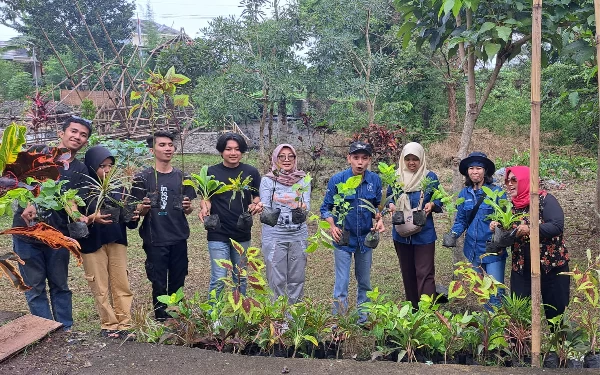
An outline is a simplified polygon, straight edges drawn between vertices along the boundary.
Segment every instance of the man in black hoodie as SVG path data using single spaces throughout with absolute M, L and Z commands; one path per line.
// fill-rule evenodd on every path
M 72 310 L 72 293 L 68 286 L 68 275 L 69 251 L 63 248 L 55 250 L 44 244 L 33 239 L 14 235 L 13 240 L 14 250 L 26 264 L 18 266 L 25 283 L 32 287 L 25 294 L 31 314 L 62 323 L 65 330 L 70 330 L 73 323 Z M 64 189 L 76 189 L 81 187 L 87 173 L 87 169 L 83 163 L 75 158 L 77 152 L 87 144 L 88 138 L 92 132 L 91 121 L 75 116 L 67 118 L 58 134 L 60 142 L 58 147 L 68 149 L 71 154 L 67 167 L 59 167 L 60 180 L 69 180 Z M 52 211 L 46 221 L 51 226 L 68 236 L 67 215 L 64 210 L 59 211 Z M 26 227 L 37 215 L 35 207 L 30 206 L 25 209 L 16 211 L 13 220 L 13 227 Z M 46 290 L 46 279 L 49 287 L 50 303 Z M 87 222 L 87 217 L 82 216 L 81 221 Z
M 110 218 L 110 214 L 101 214 L 97 196 L 89 194 L 86 201 L 88 214 L 89 232 L 88 237 L 80 240 L 85 276 L 94 296 L 101 323 L 101 333 L 102 337 L 132 339 L 128 331 L 131 327 L 131 307 L 133 296 L 130 287 L 127 272 L 127 228 L 136 229 L 139 216 L 135 215 L 132 220 L 126 223 L 122 220 L 114 223 Z M 86 152 L 84 162 L 88 169 L 88 175 L 99 183 L 113 176 L 110 172 L 115 167 L 115 159 L 107 148 L 100 146 L 93 146 Z M 129 196 L 129 191 L 114 191 L 100 205 L 112 199 L 116 202 L 124 202 Z M 109 290 L 112 297 L 112 305 L 109 297 Z

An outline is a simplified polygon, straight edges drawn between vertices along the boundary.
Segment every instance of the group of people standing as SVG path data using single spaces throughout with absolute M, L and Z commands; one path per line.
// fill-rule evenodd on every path
M 112 223 L 108 215 L 99 215 L 94 199 L 86 201 L 85 213 L 80 220 L 88 224 L 90 235 L 81 240 L 85 276 L 93 293 L 101 322 L 101 334 L 106 337 L 130 339 L 132 294 L 127 275 L 127 230 L 138 227 L 146 255 L 145 267 L 147 276 L 152 285 L 152 297 L 156 320 L 165 321 L 169 315 L 157 296 L 174 293 L 183 286 L 188 272 L 187 242 L 190 232 L 187 216 L 193 212 L 196 193 L 191 186 L 184 185 L 185 173 L 171 165 L 175 150 L 173 133 L 158 131 L 148 138 L 148 145 L 154 157 L 154 164 L 137 175 L 132 191 L 115 191 L 115 200 L 127 193 L 140 203 L 131 222 Z M 296 223 L 292 220 L 292 210 L 299 208 L 310 210 L 310 183 L 298 166 L 298 156 L 292 144 L 280 144 L 272 151 L 270 172 L 261 177 L 257 169 L 241 161 L 248 147 L 244 139 L 236 133 L 224 133 L 217 141 L 216 147 L 223 161 L 208 168 L 208 174 L 224 184 L 235 178 L 252 178 L 249 186 L 234 200 L 232 191 L 226 191 L 198 204 L 198 217 L 202 222 L 209 215 L 219 215 L 220 227 L 207 231 L 208 249 L 211 263 L 209 293 L 218 297 L 225 286 L 221 280 L 228 272 L 216 260 L 227 259 L 234 263 L 233 280 L 242 293 L 246 293 L 246 280 L 239 275 L 236 266 L 244 267 L 243 259 L 230 241 L 235 240 L 246 250 L 251 242 L 251 226 L 239 227 L 238 216 L 243 213 L 260 214 L 266 206 L 281 209 L 275 226 L 263 224 L 261 245 L 265 261 L 268 284 L 275 298 L 283 294 L 293 303 L 303 299 L 307 256 L 306 252 L 308 233 L 306 222 Z M 371 232 L 385 232 L 382 214 L 374 214 L 363 205 L 367 201 L 377 208 L 382 200 L 382 179 L 369 169 L 373 152 L 371 145 L 354 141 L 350 146 L 346 160 L 350 167 L 330 177 L 320 211 L 322 219 L 328 221 L 333 240 L 335 277 L 333 296 L 333 313 L 342 313 L 348 309 L 348 289 L 352 257 L 358 286 L 359 324 L 368 318 L 359 306 L 368 300 L 373 249 L 365 245 L 365 237 Z M 432 189 L 422 192 L 422 179 L 429 178 L 434 189 L 438 184 L 438 176 L 428 169 L 424 147 L 412 141 L 403 147 L 396 175 L 404 191 L 389 204 L 389 210 L 409 212 L 419 205 L 427 215 L 425 225 L 409 234 L 393 229 L 392 234 L 404 284 L 406 297 L 416 309 L 422 294 L 435 296 L 435 243 L 437 239 L 432 213 L 442 212 L 442 204 L 432 199 Z M 483 257 L 495 224 L 488 219 L 492 207 L 483 202 L 482 185 L 497 190 L 491 179 L 496 167 L 483 153 L 473 153 L 461 162 L 460 171 L 465 177 L 465 187 L 458 196 L 466 199 L 459 207 L 451 233 L 457 237 L 466 231 L 464 255 L 475 266 L 503 282 L 507 251 Z M 67 286 L 69 253 L 66 249 L 55 250 L 26 238 L 14 236 L 14 250 L 26 263 L 19 267 L 25 283 L 33 288 L 25 293 L 31 314 L 59 321 L 68 331 L 73 324 L 71 292 Z M 564 216 L 559 204 L 551 194 L 540 192 L 540 227 L 542 263 L 542 292 L 544 303 L 557 309 L 545 312 L 548 318 L 562 312 L 568 301 L 569 279 L 558 274 L 568 269 L 568 254 L 562 239 Z M 71 150 L 70 166 L 61 168 L 61 179 L 68 180 L 67 188 L 80 188 L 85 192 L 85 176 L 102 181 L 118 161 L 105 147 L 95 146 L 87 150 L 83 163 L 76 158 L 77 152 L 85 146 L 92 131 L 91 122 L 78 117 L 71 117 L 64 122 L 59 147 Z M 528 218 L 516 227 L 511 280 L 511 290 L 522 297 L 531 293 L 528 279 L 530 270 Z M 526 213 L 529 208 L 528 167 L 507 168 L 505 183 L 516 211 Z M 354 193 L 344 198 L 351 208 L 340 226 L 334 206 L 338 185 L 359 174 L 361 181 Z M 36 215 L 35 206 L 15 212 L 14 226 L 27 226 Z M 48 223 L 68 236 L 66 212 L 58 211 L 51 213 Z M 347 245 L 339 245 L 343 230 L 350 233 Z M 498 295 L 490 304 L 499 305 L 501 301 Z M 50 302 L 46 292 L 46 279 L 49 287 Z

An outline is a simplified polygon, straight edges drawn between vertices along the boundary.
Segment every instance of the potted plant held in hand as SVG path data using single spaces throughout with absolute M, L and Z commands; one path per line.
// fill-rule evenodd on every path
M 88 183 L 86 187 L 88 190 L 87 199 L 91 202 L 95 203 L 95 207 L 94 214 L 109 215 L 107 219 L 112 221 L 112 223 L 117 223 L 120 221 L 121 211 L 125 201 L 133 197 L 126 192 L 128 187 L 131 183 L 120 167 L 113 167 L 110 171 L 106 173 L 102 179 L 97 179 L 91 176 L 83 175 L 88 178 Z
M 304 194 L 308 192 L 310 189 L 312 178 L 308 172 L 300 181 L 292 186 L 292 190 L 296 192 L 297 196 L 295 199 L 298 205 L 297 207 L 291 210 L 292 216 L 292 224 L 301 224 L 306 221 L 308 212 L 304 200 Z
M 380 172 L 380 176 L 384 185 L 388 187 L 392 190 L 392 194 L 388 198 L 389 202 L 386 202 L 386 205 L 397 200 L 403 192 L 404 184 L 398 181 L 398 178 L 395 166 L 393 164 L 389 165 L 383 162 L 378 163 L 378 168 Z M 396 210 L 392 215 L 392 225 L 399 225 L 405 223 L 404 214 L 403 210 Z M 387 191 L 387 188 L 384 188 L 384 191 Z
M 230 202 L 236 199 L 236 197 L 239 193 L 239 198 L 243 208 L 244 204 L 244 199 L 245 193 L 255 189 L 249 185 L 252 183 L 252 177 L 248 176 L 242 180 L 242 172 L 234 179 L 229 178 L 230 183 L 227 188 L 232 191 Z M 245 210 L 239 215 L 237 223 L 237 228 L 243 231 L 247 231 L 251 228 L 253 224 L 253 220 L 251 212 Z
M 336 219 L 335 225 L 342 230 L 342 235 L 340 239 L 337 243 L 341 246 L 347 246 L 349 243 L 350 232 L 344 227 L 344 222 L 346 217 L 352 208 L 350 202 L 346 201 L 346 197 L 356 194 L 356 189 L 362 181 L 362 175 L 351 176 L 346 182 L 337 183 L 336 188 L 338 193 L 333 196 L 334 203 L 333 204 L 333 212 Z
M 463 198 L 456 198 L 456 194 L 450 194 L 444 189 L 442 185 L 437 186 L 439 187 L 433 189 L 433 193 L 431 199 L 431 201 L 439 200 L 447 213 L 451 215 L 457 212 L 457 208 L 460 204 L 464 203 L 465 199 Z M 452 232 L 448 232 L 443 235 L 443 247 L 455 247 L 457 238 Z
M 209 201 L 215 195 L 223 193 L 230 190 L 230 186 L 222 182 L 215 180 L 214 176 L 208 174 L 208 166 L 203 166 L 201 169 L 200 174 L 190 174 L 191 179 L 184 180 L 183 184 L 193 187 L 204 203 L 205 202 Z M 204 228 L 208 231 L 218 230 L 221 225 L 219 216 L 217 214 L 209 215 L 204 218 Z
M 375 217 L 379 212 L 383 218 L 388 212 L 389 214 L 389 210 L 386 206 L 385 195 L 382 201 L 378 207 L 376 207 L 369 201 L 365 199 L 361 198 L 359 199 L 365 203 L 359 206 L 370 211 Z M 365 238 L 364 244 L 365 246 L 373 249 L 377 247 L 380 240 L 380 236 L 379 232 L 375 230 L 371 230 Z
M 427 218 L 426 212 L 423 210 L 423 206 L 424 196 L 432 189 L 432 185 L 438 180 L 434 180 L 428 177 L 424 177 L 420 183 L 420 198 L 418 207 L 415 209 L 413 209 L 412 216 L 412 220 L 413 224 L 421 227 L 425 226 Z
M 487 219 L 498 222 L 500 225 L 495 228 L 491 242 L 497 247 L 506 247 L 510 246 L 515 242 L 516 236 L 516 228 L 513 228 L 513 224 L 518 224 L 528 215 L 524 213 L 513 213 L 513 204 L 506 199 L 504 190 L 494 191 L 486 186 L 481 186 L 486 196 L 483 202 L 494 208 L 494 212 L 486 217 Z
M 74 208 L 77 206 L 86 206 L 81 197 L 78 197 L 78 189 L 69 189 L 63 193 L 62 188 L 69 181 L 65 180 L 60 181 L 48 180 L 41 183 L 39 195 L 35 197 L 31 195 L 30 200 L 36 207 L 38 213 L 38 217 L 43 221 L 47 219 L 50 215 L 51 211 L 55 211 L 64 210 L 68 217 L 69 222 L 68 227 L 70 237 L 77 239 L 86 237 L 89 233 L 87 226 L 85 223 L 79 221 L 82 215 L 79 211 Z
M 279 168 L 272 171 L 272 172 L 275 177 L 274 182 L 273 188 L 271 190 L 270 201 L 270 205 L 263 207 L 263 210 L 260 215 L 260 219 L 261 223 L 274 227 L 277 223 L 281 212 L 281 208 L 273 208 L 273 200 L 277 184 L 277 177 L 279 177 L 280 172 Z

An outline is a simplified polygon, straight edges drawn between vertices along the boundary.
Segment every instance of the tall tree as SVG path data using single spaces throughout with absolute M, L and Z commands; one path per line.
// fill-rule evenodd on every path
M 149 0 L 147 0 L 144 11 L 144 34 L 147 36 L 143 44 L 148 50 L 151 50 L 158 46 L 161 42 L 161 37 L 159 32 L 158 27 L 155 21 L 153 9 Z
M 355 94 L 365 101 L 369 123 L 373 123 L 377 100 L 387 82 L 387 70 L 394 53 L 391 47 L 393 37 L 390 31 L 392 24 L 393 8 L 388 0 L 324 0 L 320 1 L 308 0 L 299 0 L 303 24 L 309 31 L 312 40 L 308 54 L 310 62 L 318 76 L 316 80 L 318 85 L 324 87 L 329 96 Z M 338 87 L 334 90 L 329 90 L 334 86 Z
M 112 48 L 99 20 L 105 25 L 114 44 L 119 48 L 127 41 L 131 39 L 131 33 L 133 29 L 131 20 L 135 10 L 135 2 L 130 0 L 6 0 L 0 3 L 0 23 L 14 29 L 30 38 L 46 57 L 53 54 L 52 50 L 44 35 L 46 33 L 52 44 L 60 51 L 65 51 L 66 47 L 74 51 L 80 51 L 76 44 L 82 48 L 90 59 L 97 60 L 101 57 L 96 51 L 96 45 L 102 55 L 112 55 Z
M 395 4 L 402 17 L 403 24 L 398 34 L 406 46 L 411 40 L 415 40 L 419 47 L 427 43 L 432 50 L 437 51 L 447 47 L 450 51 L 450 57 L 458 54 L 465 79 L 465 94 L 466 102 L 462 134 L 459 149 L 453 163 L 453 190 L 459 190 L 462 178 L 458 171 L 458 163 L 466 156 L 476 121 L 494 86 L 501 69 L 506 63 L 520 54 L 523 46 L 531 40 L 532 5 L 530 0 L 496 0 L 490 1 L 468 0 L 434 0 L 430 2 L 419 0 L 395 0 Z M 590 15 L 592 11 L 590 0 L 547 0 L 544 4 L 544 19 L 542 34 L 543 42 L 552 47 L 545 50 L 542 56 L 545 63 L 553 59 L 564 44 L 560 32 L 579 22 L 581 18 L 570 16 L 577 13 L 580 17 L 586 14 Z M 483 90 L 477 98 L 475 67 L 487 67 L 491 67 Z

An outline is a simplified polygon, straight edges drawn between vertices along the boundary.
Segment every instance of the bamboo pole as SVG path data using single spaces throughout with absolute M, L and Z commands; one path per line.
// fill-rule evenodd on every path
M 541 287 L 540 264 L 539 229 L 539 136 L 541 104 L 540 100 L 541 78 L 541 31 L 542 9 L 542 0 L 533 0 L 532 30 L 531 87 L 531 119 L 530 142 L 530 203 L 529 207 L 530 221 L 530 243 L 531 277 L 532 329 L 532 367 L 540 367 L 541 337 Z
M 595 15 L 596 33 L 595 39 L 596 47 L 596 63 L 599 64 L 600 62 L 600 0 L 594 0 Z M 598 168 L 597 171 L 596 193 L 595 206 L 595 222 L 600 225 L 600 168 Z M 600 164 L 600 125 L 599 128 L 599 136 L 598 141 L 599 143 L 597 160 Z M 600 73 L 597 73 L 598 85 L 598 94 L 600 100 Z

